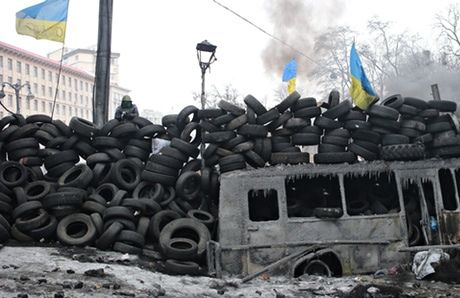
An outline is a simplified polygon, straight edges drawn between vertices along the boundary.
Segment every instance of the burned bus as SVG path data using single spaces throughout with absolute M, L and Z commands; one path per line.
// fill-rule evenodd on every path
M 425 249 L 429 247 L 456 248 L 460 247 L 460 159 L 450 159 L 444 160 L 433 159 L 409 162 L 388 162 L 378 161 L 366 163 L 323 165 L 314 164 L 294 165 L 283 165 L 260 169 L 236 171 L 223 174 L 221 178 L 219 213 L 218 241 L 209 246 L 212 264 L 208 264 L 217 275 L 223 272 L 234 274 L 251 274 L 287 256 L 296 255 L 296 257 L 276 268 L 274 274 L 287 274 L 295 277 L 305 274 L 319 274 L 334 276 L 374 272 L 379 269 L 410 261 L 411 252 Z M 309 247 L 304 253 L 298 253 Z

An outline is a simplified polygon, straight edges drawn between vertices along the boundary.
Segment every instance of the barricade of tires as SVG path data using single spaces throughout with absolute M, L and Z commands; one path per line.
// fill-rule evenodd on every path
M 64 245 L 81 246 L 91 245 L 101 249 L 141 255 L 146 247 L 160 251 L 165 260 L 165 267 L 168 272 L 180 274 L 198 274 L 203 272 L 206 243 L 214 232 L 216 219 L 210 212 L 210 205 L 217 201 L 218 189 L 218 173 L 209 167 L 201 169 L 201 160 L 197 159 L 201 142 L 199 124 L 180 113 L 183 118 L 183 125 L 156 125 L 141 117 L 128 121 L 111 120 L 101 128 L 96 128 L 93 123 L 74 117 L 68 126 L 59 120 L 51 120 L 47 115 L 33 115 L 25 119 L 20 115 L 8 116 L 0 120 L 0 138 L 1 151 L 0 174 L 0 244 L 13 238 L 20 242 L 57 241 Z M 152 139 L 159 136 L 171 139 L 171 146 L 164 147 L 158 155 L 151 155 Z
M 315 163 L 352 163 L 358 161 L 358 156 L 365 160 L 414 160 L 430 157 L 460 157 L 459 123 L 454 114 L 456 103 L 449 101 L 423 101 L 419 99 L 394 95 L 364 111 L 357 109 L 347 100 L 340 102 L 338 92 L 331 92 L 326 108 L 319 106 L 315 98 L 301 98 L 300 93 L 294 92 L 273 108 L 268 109 L 250 94 L 244 99 L 246 110 L 225 101 L 219 101 L 218 108 L 200 110 L 193 106 L 187 106 L 177 114 L 164 116 L 160 125 L 139 116 L 129 121 L 110 120 L 100 129 L 88 121 L 74 116 L 68 125 L 45 115 L 33 115 L 26 118 L 17 114 L 0 118 L 0 243 L 4 243 L 11 237 L 21 242 L 44 241 L 56 241 L 68 245 L 93 245 L 101 249 L 141 255 L 146 247 L 158 249 L 166 260 L 165 266 L 169 272 L 195 274 L 204 266 L 205 243 L 215 234 L 219 186 L 219 174 L 249 167 L 257 168 L 269 165 L 309 163 L 309 153 L 301 151 L 301 146 L 319 146 L 314 158 Z M 170 140 L 170 145 L 162 148 L 158 154 L 152 154 L 152 141 L 155 137 Z M 199 147 L 205 143 L 202 155 Z

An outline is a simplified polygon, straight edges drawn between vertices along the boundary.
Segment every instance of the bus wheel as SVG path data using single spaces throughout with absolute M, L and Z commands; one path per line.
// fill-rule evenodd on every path
M 322 276 L 332 277 L 332 273 L 328 265 L 324 262 L 320 260 L 311 260 L 305 267 L 303 271 L 304 274 Z

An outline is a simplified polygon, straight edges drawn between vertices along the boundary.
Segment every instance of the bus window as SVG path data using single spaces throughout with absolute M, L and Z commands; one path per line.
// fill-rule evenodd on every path
M 285 186 L 286 186 L 287 203 L 288 217 L 314 217 L 313 212 L 315 208 L 323 207 L 330 208 L 341 208 L 341 198 L 338 177 L 330 175 L 329 176 L 309 177 L 304 177 L 300 178 L 290 177 L 286 178 Z
M 273 189 L 259 189 L 257 190 L 250 190 L 248 193 L 249 217 L 251 221 L 259 222 L 260 221 L 268 221 L 275 220 L 279 219 L 278 200 L 277 191 Z
M 398 198 L 396 185 L 393 172 L 392 174 L 383 173 L 375 176 L 346 176 L 344 180 L 345 188 L 345 194 L 348 214 L 352 216 L 359 215 L 370 215 L 395 213 L 400 211 L 399 200 Z
M 449 169 L 440 169 L 438 173 L 439 175 L 440 184 L 441 188 L 443 205 L 445 210 L 456 210 L 457 208 L 456 193 L 455 195 L 454 181 L 451 173 Z
M 423 242 L 422 230 L 420 223 L 421 218 L 420 203 L 420 196 L 418 188 L 416 183 L 412 182 L 403 183 L 403 195 L 406 214 L 408 229 L 408 240 L 409 246 L 415 246 Z

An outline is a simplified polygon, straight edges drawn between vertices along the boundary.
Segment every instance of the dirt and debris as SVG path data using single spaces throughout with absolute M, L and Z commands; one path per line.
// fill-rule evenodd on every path
M 353 276 L 338 278 L 327 278 L 316 276 L 304 276 L 290 279 L 264 274 L 246 284 L 241 283 L 240 277 L 227 277 L 220 279 L 206 277 L 172 276 L 156 271 L 154 266 L 158 261 L 154 259 L 146 259 L 130 256 L 129 261 L 118 261 L 127 257 L 121 253 L 98 251 L 90 248 L 66 249 L 55 247 L 19 247 L 5 246 L 0 251 L 0 261 L 3 265 L 0 270 L 0 297 L 89 297 L 170 297 L 275 297 L 279 298 L 302 297 L 460 297 L 460 284 L 439 282 L 427 280 L 416 280 L 411 272 L 399 272 L 395 275 L 386 275 L 375 278 L 371 275 Z M 144 266 L 151 261 L 151 266 Z M 81 258 L 84 254 L 88 258 Z

